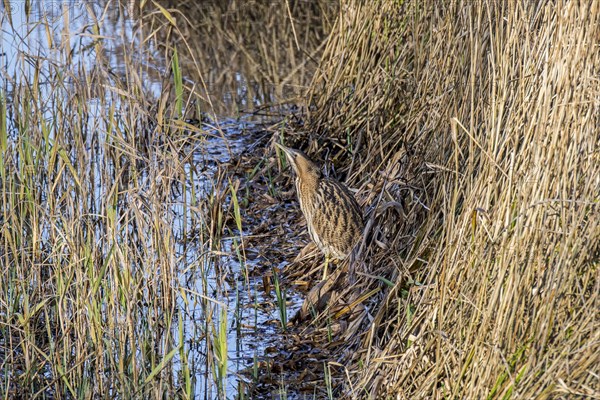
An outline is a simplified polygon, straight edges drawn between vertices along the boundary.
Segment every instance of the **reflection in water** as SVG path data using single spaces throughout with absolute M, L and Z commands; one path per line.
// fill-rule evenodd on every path
M 60 393 L 66 396 L 155 397 L 189 393 L 200 398 L 233 397 L 238 381 L 237 370 L 250 366 L 276 336 L 277 329 L 266 321 L 278 319 L 275 308 L 248 271 L 265 261 L 256 256 L 249 262 L 240 250 L 244 233 L 227 225 L 232 189 L 221 166 L 249 145 L 250 117 L 238 113 L 294 99 L 308 83 L 334 11 L 334 2 L 219 2 L 162 4 L 162 9 L 151 2 L 128 2 L 96 1 L 5 1 L 0 13 L 1 109 L 6 115 L 6 129 L 0 132 L 0 173 L 3 201 L 0 205 L 0 254 L 2 274 L 9 270 L 11 278 L 0 281 L 0 318 L 8 321 L 0 326 L 0 379 L 10 383 L 7 394 Z M 177 93 L 172 58 L 176 46 L 182 71 L 185 117 L 209 123 L 182 123 L 173 101 Z
M 190 86 L 200 97 L 202 111 L 214 109 L 217 115 L 234 115 L 259 109 L 271 107 L 275 104 L 295 104 L 302 103 L 301 97 L 311 80 L 336 12 L 338 1 L 329 0 L 311 1 L 266 0 L 258 1 L 235 0 L 231 1 L 210 0 L 201 2 L 161 0 L 160 4 L 170 11 L 177 27 L 167 26 L 163 13 L 143 11 L 143 22 L 147 32 L 162 26 L 156 31 L 157 47 L 162 50 L 167 46 L 176 46 L 181 55 L 182 68 Z

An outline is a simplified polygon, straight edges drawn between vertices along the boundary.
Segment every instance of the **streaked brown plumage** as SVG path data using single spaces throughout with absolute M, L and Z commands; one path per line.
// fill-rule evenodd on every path
M 310 237 L 326 256 L 324 276 L 326 276 L 328 259 L 331 257 L 335 259 L 342 260 L 347 258 L 360 239 L 364 228 L 362 212 L 352 193 L 342 184 L 335 180 L 324 176 L 318 166 L 313 162 L 301 151 L 289 148 L 276 143 L 279 148 L 284 152 L 296 175 L 295 183 L 301 210 L 305 216 Z

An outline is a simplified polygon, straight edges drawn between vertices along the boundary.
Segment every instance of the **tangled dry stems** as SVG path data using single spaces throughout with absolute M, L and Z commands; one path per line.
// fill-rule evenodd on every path
M 374 218 L 373 242 L 363 255 L 370 278 L 364 275 L 358 285 L 360 293 L 378 287 L 382 290 L 364 303 L 359 330 L 338 333 L 346 340 L 338 345 L 339 363 L 351 366 L 345 392 L 349 397 L 440 398 L 564 398 L 600 396 L 600 382 L 597 371 L 600 360 L 599 214 L 600 172 L 600 50 L 596 38 L 600 36 L 600 3 L 468 2 L 437 3 L 379 1 L 371 3 L 345 1 L 313 84 L 309 132 L 312 146 L 327 147 L 343 167 L 338 174 L 359 188 L 359 196 Z M 392 289 L 373 276 L 394 281 Z

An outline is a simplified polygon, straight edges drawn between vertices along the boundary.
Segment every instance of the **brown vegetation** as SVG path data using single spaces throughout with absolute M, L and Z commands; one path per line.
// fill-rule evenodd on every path
M 251 107 L 270 99 L 271 89 L 283 93 L 291 86 L 309 83 L 304 54 L 315 55 L 323 38 L 318 29 L 293 33 L 289 25 L 275 23 L 303 13 L 282 3 L 275 7 L 269 0 L 251 9 L 264 19 L 232 19 L 233 29 L 224 18 L 212 19 L 224 2 L 216 1 L 203 17 L 196 18 L 189 9 L 167 9 L 158 3 L 108 0 L 97 2 L 26 2 L 5 0 L 0 7 L 2 53 L 0 101 L 0 398 L 190 398 L 201 395 L 211 398 L 231 398 L 238 389 L 244 395 L 244 382 L 231 374 L 241 368 L 229 359 L 237 349 L 228 348 L 229 339 L 245 341 L 270 329 L 264 318 L 274 307 L 258 293 L 254 282 L 259 256 L 244 247 L 248 242 L 240 221 L 240 207 L 249 201 L 231 177 L 232 148 L 256 146 L 239 121 L 215 119 L 227 109 Z M 269 22 L 287 34 L 279 47 L 271 48 L 264 33 Z M 305 18 L 329 26 L 328 17 L 315 10 Z M 239 54 L 275 57 L 265 63 L 250 63 Z M 271 74 L 281 67 L 289 78 L 278 82 Z M 235 29 L 249 31 L 242 41 L 236 41 Z M 216 92 L 231 94 L 231 98 L 208 98 Z M 226 72 L 221 80 L 211 75 L 220 68 Z M 192 23 L 207 23 L 196 31 Z M 234 70 L 243 78 L 236 82 Z
M 335 2 L 324 0 L 306 2 L 233 0 L 229 1 L 211 0 L 199 1 L 187 0 L 182 1 L 160 0 L 160 4 L 171 13 L 171 21 L 160 17 L 160 12 L 150 13 L 152 6 L 145 6 L 143 17 L 151 32 L 156 32 L 157 46 L 165 50 L 165 58 L 169 59 L 175 46 L 181 54 L 182 71 L 192 91 L 199 95 L 201 110 L 222 116 L 233 117 L 236 112 L 270 114 L 278 105 L 295 104 L 300 102 L 318 64 L 325 40 L 334 20 L 336 6 Z
M 362 294 L 381 287 L 351 322 L 362 322 L 356 334 L 340 333 L 327 345 L 346 369 L 337 376 L 346 381 L 344 395 L 354 398 L 522 398 L 600 398 L 600 283 L 598 279 L 600 258 L 600 108 L 600 2 L 497 2 L 345 1 L 311 89 L 312 109 L 308 134 L 313 152 L 318 146 L 332 149 L 332 159 L 343 166 L 339 173 L 359 190 L 359 196 L 374 222 L 372 243 L 362 254 L 364 274 L 357 287 Z M 377 276 L 395 282 L 391 289 Z
M 285 386 L 277 372 L 297 368 L 300 379 L 332 397 L 392 399 L 600 398 L 600 282 L 600 47 L 600 2 L 398 1 L 343 1 L 339 4 L 326 1 L 203 2 L 207 9 L 190 2 L 106 2 L 82 5 L 83 17 L 68 13 L 68 2 L 42 18 L 38 3 L 4 1 L 0 22 L 13 39 L 11 70 L 3 68 L 0 104 L 0 392 L 4 397 L 103 398 L 195 397 L 198 393 L 232 398 L 227 348 L 230 317 L 244 306 L 224 307 L 227 294 L 241 275 L 257 309 L 271 307 L 248 281 L 262 274 L 266 293 L 272 291 L 282 256 L 309 240 L 298 221 L 290 183 L 275 175 L 277 161 L 270 146 L 260 155 L 259 147 L 280 139 L 336 166 L 335 175 L 358 189 L 357 198 L 366 211 L 369 238 L 358 257 L 356 285 L 321 285 L 335 290 L 322 319 L 311 315 L 285 337 L 302 362 L 271 363 L 255 358 L 253 366 L 268 365 L 272 386 Z M 233 173 L 228 144 L 213 144 L 225 137 L 225 125 L 213 116 L 296 97 L 315 69 L 308 108 L 294 132 L 286 132 L 286 120 L 252 143 Z M 321 275 L 322 256 L 308 247 L 303 261 L 283 270 L 287 281 L 306 288 Z M 15 5 L 25 7 L 29 25 L 19 27 Z M 292 231 L 301 233 L 286 247 L 277 242 Z M 223 159 L 209 156 L 211 143 L 226 155 Z M 236 314 L 236 330 L 249 329 Z M 321 45 L 334 19 L 337 15 L 330 39 Z M 138 12 L 135 22 L 126 11 Z

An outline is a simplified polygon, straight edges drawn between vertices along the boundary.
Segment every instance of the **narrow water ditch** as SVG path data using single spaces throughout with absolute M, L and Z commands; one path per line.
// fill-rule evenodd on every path
M 193 159 L 196 165 L 209 165 L 209 171 L 195 182 L 197 186 L 195 191 L 202 196 L 208 196 L 215 191 L 215 171 L 224 165 L 226 178 L 224 191 L 228 191 L 225 208 L 232 210 L 226 223 L 225 234 L 217 251 L 217 262 L 203 270 L 194 260 L 206 249 L 196 245 L 197 239 L 188 238 L 183 230 L 179 232 L 182 264 L 181 285 L 196 295 L 201 294 L 196 300 L 197 307 L 192 307 L 184 301 L 194 296 L 182 296 L 179 300 L 181 310 L 187 310 L 185 321 L 186 329 L 186 341 L 197 344 L 194 350 L 189 350 L 188 359 L 204 382 L 198 386 L 196 394 L 200 397 L 215 390 L 214 378 L 206 361 L 205 354 L 210 351 L 211 341 L 197 341 L 197 333 L 212 329 L 207 325 L 206 315 L 212 311 L 219 318 L 226 317 L 226 325 L 219 325 L 221 329 L 226 329 L 227 364 L 226 389 L 227 397 L 234 396 L 256 398 L 272 398 L 273 393 L 292 399 L 294 395 L 288 387 L 285 374 L 278 373 L 279 366 L 274 366 L 273 357 L 281 355 L 286 340 L 282 322 L 288 322 L 302 304 L 303 295 L 284 282 L 286 262 L 282 260 L 288 238 L 293 237 L 289 226 L 278 227 L 287 231 L 285 237 L 270 235 L 274 226 L 282 223 L 276 220 L 269 220 L 273 215 L 254 213 L 249 203 L 257 201 L 255 193 L 244 192 L 252 183 L 251 171 L 242 172 L 245 168 L 238 164 L 238 169 L 233 165 L 254 151 L 265 151 L 258 144 L 264 144 L 265 138 L 272 135 L 254 124 L 223 120 L 219 123 L 225 136 L 216 135 L 206 140 Z M 237 191 L 242 230 L 236 225 L 232 191 Z M 277 294 L 278 289 L 284 297 L 286 317 L 281 314 L 283 305 Z M 256 227 L 269 227 L 266 232 L 256 234 Z M 275 275 L 278 275 L 282 285 L 276 289 Z M 184 226 L 183 220 L 174 221 L 175 226 Z M 274 257 L 273 247 L 280 249 L 278 257 Z M 266 370 L 270 376 L 264 377 Z

